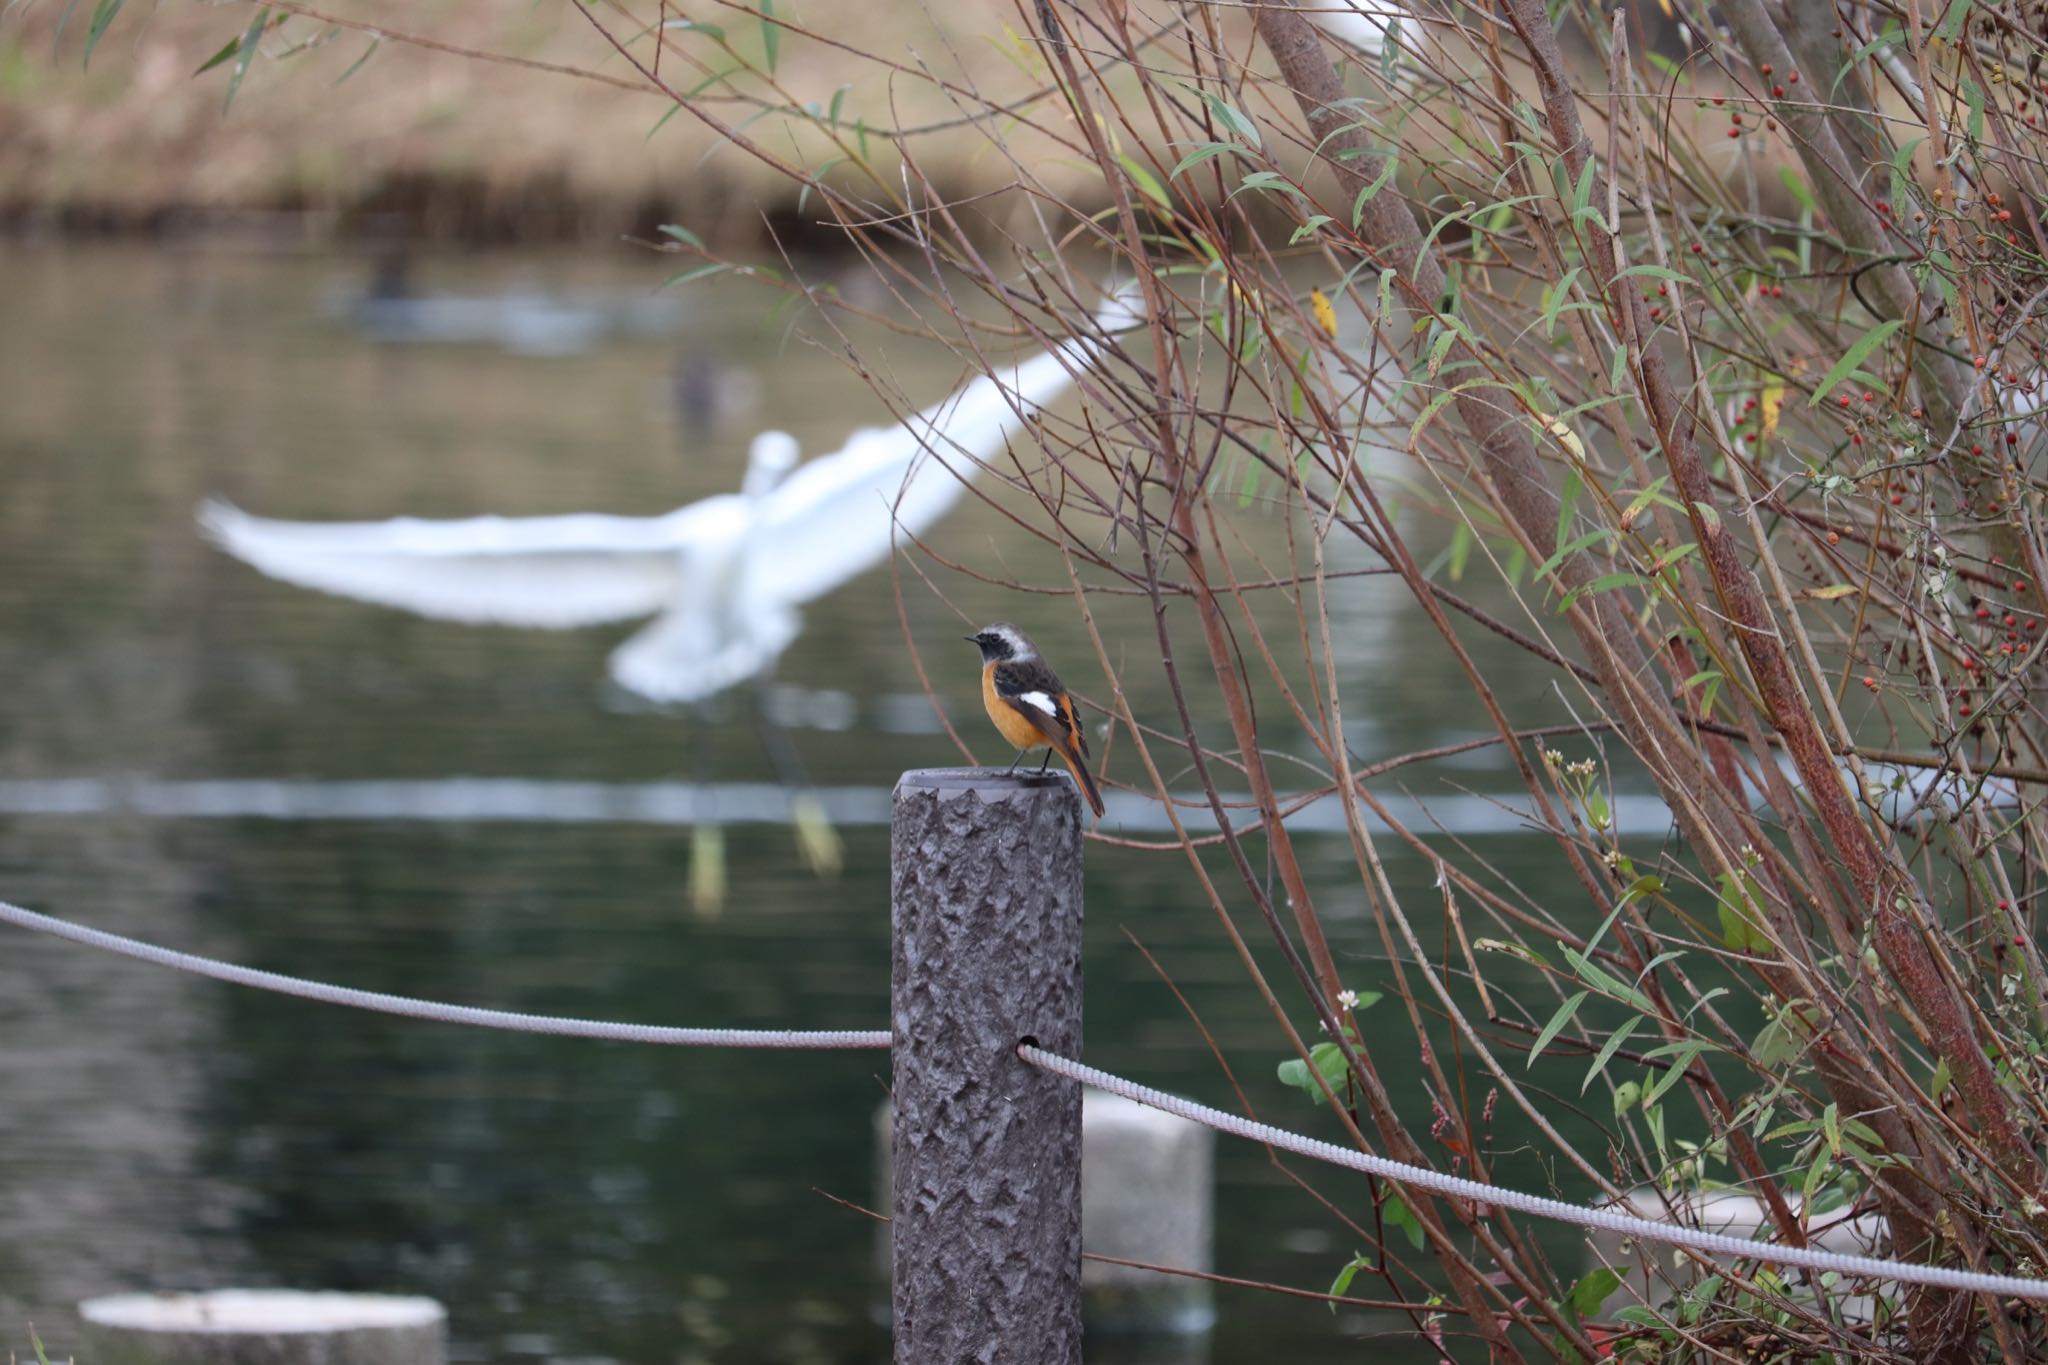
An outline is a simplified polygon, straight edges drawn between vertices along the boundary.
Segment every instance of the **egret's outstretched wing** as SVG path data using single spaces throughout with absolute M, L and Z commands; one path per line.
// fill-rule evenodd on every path
M 1396 25 L 1403 25 L 1404 42 L 1412 51 L 1424 36 L 1422 24 L 1414 12 L 1399 0 L 1345 0 L 1340 5 L 1317 8 L 1311 19 L 1329 36 L 1374 60 L 1381 56 Z
M 400 608 L 438 619 L 565 629 L 649 614 L 666 607 L 678 591 L 677 546 L 745 513 L 740 499 L 724 494 L 658 518 L 627 518 L 592 514 L 533 518 L 483 517 L 446 522 L 403 518 L 373 523 L 302 523 L 254 517 L 222 501 L 209 501 L 199 510 L 200 525 L 222 548 L 274 578 L 322 591 Z
M 794 611 L 765 609 L 734 614 L 731 604 L 699 595 L 682 602 L 633 635 L 614 650 L 609 661 L 610 674 L 623 688 L 660 703 L 681 704 L 695 703 L 762 674 L 797 635 L 799 622 Z
M 749 590 L 765 600 L 796 603 L 811 600 L 886 558 L 902 537 L 922 535 L 952 507 L 982 464 L 1000 454 L 1028 417 L 1063 393 L 1097 356 L 1094 342 L 1073 340 L 1018 365 L 998 367 L 897 426 L 858 431 L 840 452 L 801 465 L 765 499 L 751 543 Z M 1128 300 L 1119 295 L 1097 318 L 1122 322 L 1132 315 Z

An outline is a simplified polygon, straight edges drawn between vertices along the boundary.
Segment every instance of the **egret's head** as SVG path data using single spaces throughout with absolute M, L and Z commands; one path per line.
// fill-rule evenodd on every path
M 757 435 L 750 444 L 747 471 L 743 482 L 742 493 L 750 497 L 762 496 L 775 487 L 798 464 L 799 448 L 794 436 L 779 430 L 768 430 Z
M 978 632 L 965 638 L 979 647 L 984 662 L 1027 661 L 1037 657 L 1035 649 L 1027 638 L 1013 625 L 998 622 L 990 625 Z

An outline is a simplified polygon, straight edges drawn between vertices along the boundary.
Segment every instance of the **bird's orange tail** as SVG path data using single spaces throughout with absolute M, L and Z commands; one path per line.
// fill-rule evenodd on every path
M 1062 744 L 1058 750 L 1064 762 L 1074 776 L 1095 815 L 1099 819 L 1104 815 L 1105 807 L 1099 790 L 1084 760 L 1068 746 Z

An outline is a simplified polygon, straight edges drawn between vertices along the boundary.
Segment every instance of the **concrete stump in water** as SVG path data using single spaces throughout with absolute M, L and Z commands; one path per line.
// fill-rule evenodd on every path
M 422 1297 L 274 1290 L 227 1290 L 192 1294 L 125 1294 L 85 1300 L 78 1308 L 83 1322 L 78 1360 L 81 1365 L 446 1365 L 446 1313 L 438 1302 Z
M 1637 1187 L 1612 1207 L 1652 1222 L 1676 1223 L 1750 1240 L 1770 1237 L 1775 1226 L 1761 1199 L 1736 1189 L 1673 1194 L 1668 1204 L 1653 1187 Z M 1606 1229 L 1592 1229 L 1587 1234 L 1589 1266 L 1606 1266 L 1623 1276 L 1624 1290 L 1607 1305 L 1611 1311 L 1625 1302 L 1640 1301 L 1659 1308 L 1671 1299 L 1673 1279 L 1682 1285 L 1703 1275 L 1691 1258 L 1667 1244 L 1629 1237 Z M 1835 1214 L 1814 1218 L 1809 1243 L 1820 1250 L 1867 1256 L 1887 1254 L 1887 1223 L 1880 1215 L 1867 1214 L 1852 1219 Z M 1871 1322 L 1876 1304 L 1870 1295 L 1837 1293 L 1832 1304 L 1846 1322 Z M 1772 1267 L 1795 1286 L 1794 1298 L 1808 1294 L 1809 1272 Z M 1797 1195 L 1787 1194 L 1787 1202 L 1796 1217 L 1802 1204 Z M 1886 1292 L 1896 1292 L 1897 1284 L 1887 1284 Z
M 1206 1273 L 1212 1266 L 1213 1132 L 1200 1125 L 1112 1094 L 1090 1090 L 1083 1102 L 1083 1247 L 1090 1254 Z M 1082 1268 L 1083 1316 L 1091 1331 L 1201 1333 L 1214 1324 L 1213 1285 L 1208 1281 L 1090 1260 Z

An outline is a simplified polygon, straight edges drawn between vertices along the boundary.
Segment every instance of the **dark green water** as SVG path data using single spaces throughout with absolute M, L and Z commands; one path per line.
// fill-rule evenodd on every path
M 323 297 L 364 277 L 361 262 L 219 251 L 7 247 L 0 260 L 0 899 L 155 941 L 351 985 L 524 1010 L 678 1024 L 880 1029 L 887 1021 L 887 830 L 849 822 L 844 872 L 827 884 L 803 871 L 788 827 L 744 822 L 728 828 L 729 904 L 716 919 L 688 909 L 689 830 L 662 823 L 172 816 L 100 806 L 53 814 L 69 779 L 195 781 L 260 781 L 315 794 L 346 780 L 585 782 L 767 781 L 771 771 L 736 704 L 706 758 L 689 722 L 620 706 L 601 680 L 616 630 L 561 634 L 449 627 L 272 583 L 202 544 L 190 513 L 210 493 L 275 516 L 333 518 L 600 510 L 645 514 L 736 485 L 746 438 L 760 425 L 786 425 L 814 453 L 885 412 L 804 315 L 767 318 L 764 294 L 703 292 L 682 339 L 618 343 L 561 359 L 485 347 L 380 348 L 321 316 Z M 458 1358 L 485 1361 L 881 1361 L 867 1222 L 819 1194 L 872 1201 L 871 1116 L 887 1081 L 882 1054 L 787 1055 L 654 1049 L 505 1035 L 368 1016 L 232 989 L 0 929 L 0 1346 L 22 1350 L 28 1321 L 60 1352 L 73 1339 L 77 1298 L 121 1289 L 267 1284 L 427 1293 L 448 1303 Z M 1216 1036 L 1261 1114 L 1325 1136 L 1334 1126 L 1272 1077 L 1283 1043 L 1177 854 L 1094 848 L 1088 870 L 1088 1060 L 1226 1106 L 1231 1093 L 1199 1035 L 1131 939 L 1154 952 Z M 905 768 L 961 761 L 919 698 L 885 570 L 819 602 L 778 673 L 821 718 L 851 705 L 852 726 L 790 731 L 818 781 L 874 798 Z M 1398 588 L 1354 579 L 1337 599 L 1354 747 L 1367 759 L 1475 734 L 1481 713 Z M 1257 1149 L 1219 1140 L 1218 1271 L 1321 1290 L 1354 1248 L 1350 1236 Z M 1401 1319 L 1225 1289 L 1208 1360 L 1429 1360 Z M 906 572 L 910 625 L 955 716 L 970 714 L 975 676 L 961 618 L 1025 621 L 1083 691 L 1087 650 L 1063 598 L 1016 596 L 934 569 L 955 610 Z M 601 261 L 547 257 L 423 263 L 424 284 L 646 288 L 664 267 L 623 250 Z M 1347 842 L 1310 834 L 1303 845 L 1325 914 L 1359 989 L 1384 975 Z M 679 432 L 664 386 L 684 349 L 751 369 L 759 405 L 701 433 Z M 1058 564 L 984 509 L 963 506 L 936 544 L 979 567 L 1057 584 Z M 1149 631 L 1135 601 L 1097 599 L 1140 715 L 1173 725 Z M 930 401 L 959 378 L 947 356 L 894 339 L 878 355 L 913 401 Z M 1508 873 L 1555 862 L 1541 841 L 1499 832 L 1469 806 L 1468 853 Z M 1503 788 L 1485 760 L 1411 773 L 1389 796 Z M 1426 1128 L 1412 1040 L 1392 1016 L 1374 1051 Z M 1432 870 L 1388 840 L 1392 874 L 1425 926 L 1438 924 Z M 1319 1193 L 1369 1220 L 1363 1179 L 1297 1166 Z M 1546 1187 L 1546 1169 L 1504 1123 L 1497 1172 Z M 1285 974 L 1219 859 L 1219 880 L 1275 982 Z M 1557 719 L 1531 676 L 1517 722 Z M 1281 526 L 1251 510 L 1245 534 L 1278 547 Z M 1575 1264 L 1575 1238 L 1539 1228 L 1552 1253 Z

